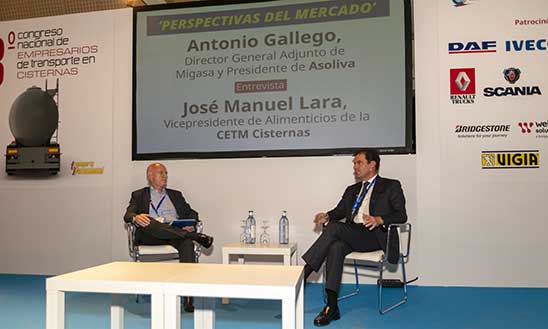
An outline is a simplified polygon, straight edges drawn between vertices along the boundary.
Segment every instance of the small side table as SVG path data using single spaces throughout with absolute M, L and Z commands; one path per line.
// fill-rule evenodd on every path
M 298 261 L 297 243 L 281 244 L 262 244 L 258 243 L 254 244 L 237 243 L 223 244 L 222 251 L 222 256 L 223 264 L 230 264 L 230 255 L 238 255 L 238 264 L 244 264 L 245 262 L 244 255 L 276 255 L 283 256 L 283 265 L 297 265 Z M 229 298 L 222 298 L 222 304 L 229 304 Z M 293 257 L 294 261 L 292 262 Z
M 281 244 L 258 244 L 230 243 L 232 244 L 225 244 L 222 248 L 222 252 L 223 264 L 230 264 L 230 255 L 238 255 L 238 263 L 242 264 L 245 263 L 244 255 L 276 255 L 283 256 L 283 265 L 297 265 L 297 243 Z M 293 255 L 295 259 L 292 263 Z

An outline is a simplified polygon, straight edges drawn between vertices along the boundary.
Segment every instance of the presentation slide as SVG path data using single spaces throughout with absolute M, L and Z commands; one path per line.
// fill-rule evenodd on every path
M 410 73 L 405 0 L 355 0 L 317 1 L 271 1 L 222 5 L 187 4 L 183 7 L 162 7 L 135 11 L 133 159 L 319 155 L 347 153 L 356 148 L 369 147 L 404 151 L 410 148 Z

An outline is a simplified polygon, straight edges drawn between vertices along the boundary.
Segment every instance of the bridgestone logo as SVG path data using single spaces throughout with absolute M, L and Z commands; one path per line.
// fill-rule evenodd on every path
M 463 133 L 486 132 L 484 133 L 491 132 L 509 132 L 510 130 L 510 125 L 457 125 L 455 129 L 455 133 Z

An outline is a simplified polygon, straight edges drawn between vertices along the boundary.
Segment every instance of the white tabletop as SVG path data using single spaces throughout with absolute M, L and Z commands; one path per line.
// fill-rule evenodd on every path
M 297 247 L 297 243 L 281 244 L 274 244 L 276 243 L 265 244 L 255 243 L 257 244 L 234 243 L 231 243 L 223 245 L 223 252 L 238 253 L 268 254 L 271 255 L 282 254 L 286 254 L 288 251 L 291 255 L 296 251 Z
M 228 283 L 239 285 L 292 286 L 297 285 L 303 266 L 263 265 L 240 265 L 181 263 L 146 263 L 124 262 L 115 262 L 57 276 L 47 279 L 48 288 L 56 288 L 60 290 L 65 290 L 57 284 L 65 285 L 72 282 L 92 282 L 96 283 L 107 282 L 113 282 L 117 283 L 128 282 L 144 284 L 172 282 L 170 283 L 207 284 L 224 284 Z

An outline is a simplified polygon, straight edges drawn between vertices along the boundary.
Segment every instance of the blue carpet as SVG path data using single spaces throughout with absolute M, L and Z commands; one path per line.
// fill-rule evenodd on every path
M 330 324 L 327 328 L 360 328 L 377 329 L 413 328 L 482 329 L 500 328 L 517 329 L 543 329 L 547 327 L 548 319 L 548 289 L 431 287 L 410 286 L 408 303 L 385 315 L 380 315 L 376 308 L 376 288 L 371 285 L 362 285 L 360 295 L 340 302 L 341 319 Z M 45 276 L 17 275 L 0 275 L 0 328 L 19 329 L 45 329 Z M 261 329 L 281 328 L 281 302 L 268 300 L 255 300 L 233 299 L 229 305 L 222 305 L 217 300 L 216 319 L 216 328 Z M 101 294 L 68 293 L 66 299 L 66 329 L 87 329 L 110 328 L 109 314 L 110 296 Z M 145 302 L 138 304 L 128 296 L 128 301 L 125 326 L 129 329 L 141 329 L 150 328 L 150 304 Z M 305 290 L 305 328 L 315 328 L 312 323 L 315 316 L 323 308 L 322 295 L 322 286 L 318 284 L 307 284 Z M 183 328 L 193 328 L 192 314 L 182 313 Z M 398 296 L 399 290 L 387 289 L 385 299 L 394 301 Z M 349 285 L 343 285 L 343 292 L 353 288 Z

